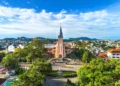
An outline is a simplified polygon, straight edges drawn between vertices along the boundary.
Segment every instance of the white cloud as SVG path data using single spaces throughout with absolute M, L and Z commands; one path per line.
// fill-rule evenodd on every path
M 60 12 L 59 13 L 47 12 L 43 9 L 41 12 L 37 12 L 33 9 L 29 9 L 15 8 L 0 6 L 0 34 L 6 35 L 17 34 L 28 34 L 33 37 L 37 35 L 38 36 L 52 37 L 56 38 L 58 34 L 59 30 L 59 23 L 62 23 L 63 31 L 64 35 L 66 38 L 71 37 L 75 37 L 86 36 L 94 38 L 103 38 L 108 37 L 111 35 L 120 37 L 118 33 L 119 33 L 120 30 L 118 29 L 114 30 L 114 27 L 120 28 L 120 14 L 116 14 L 108 12 L 107 9 L 98 11 L 90 12 L 75 14 L 69 14 L 67 11 L 63 10 Z M 117 34 L 114 34 L 115 33 Z
M 5 1 L 1 2 L 5 5 L 9 5 L 9 3 Z
M 103 11 L 98 11 L 85 13 L 80 13 L 81 17 L 85 20 L 95 19 L 98 18 L 105 18 L 108 14 L 106 10 L 101 10 Z

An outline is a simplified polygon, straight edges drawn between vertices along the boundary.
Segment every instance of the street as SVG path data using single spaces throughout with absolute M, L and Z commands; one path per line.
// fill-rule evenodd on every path
M 76 77 L 72 78 L 68 78 L 56 77 L 51 78 L 53 77 L 48 77 L 47 76 L 46 81 L 43 86 L 64 86 L 66 84 L 67 80 L 68 79 L 69 79 L 73 82 L 75 83 L 76 81 Z

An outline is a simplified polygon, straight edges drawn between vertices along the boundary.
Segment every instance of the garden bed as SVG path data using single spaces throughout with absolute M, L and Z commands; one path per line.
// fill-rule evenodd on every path
M 53 71 L 49 73 L 48 76 L 54 77 L 61 76 L 66 78 L 71 77 L 76 77 L 77 75 L 77 73 L 72 71 L 62 71 L 62 72 L 59 76 L 58 71 Z

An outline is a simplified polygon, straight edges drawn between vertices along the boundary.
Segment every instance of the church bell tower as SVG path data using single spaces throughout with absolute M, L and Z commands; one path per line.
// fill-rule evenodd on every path
M 56 45 L 56 50 L 55 57 L 57 58 L 61 58 L 65 57 L 65 49 L 63 40 L 63 36 L 61 24 L 60 25 L 60 32 L 58 36 L 58 41 Z

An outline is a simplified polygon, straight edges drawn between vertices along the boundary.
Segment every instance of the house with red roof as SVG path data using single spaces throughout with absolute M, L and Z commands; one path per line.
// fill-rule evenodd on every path
M 98 57 L 100 57 L 104 59 L 104 60 L 108 59 L 108 57 L 106 53 L 102 52 L 100 53 L 99 53 Z
M 110 58 L 120 59 L 120 49 L 111 49 L 107 51 L 107 56 Z

